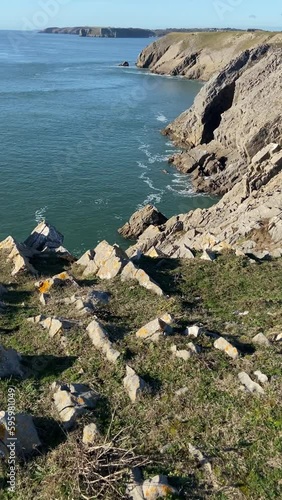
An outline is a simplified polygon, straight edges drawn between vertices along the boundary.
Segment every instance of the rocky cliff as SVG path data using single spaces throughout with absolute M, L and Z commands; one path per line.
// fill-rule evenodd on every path
M 261 255 L 262 250 L 277 255 L 282 254 L 282 196 L 281 192 L 282 148 L 282 102 L 281 98 L 282 84 L 282 49 L 278 42 L 281 34 L 272 34 L 271 42 L 243 50 L 208 81 L 196 98 L 193 106 L 174 121 L 163 132 L 184 150 L 170 158 L 170 162 L 182 172 L 190 175 L 196 190 L 223 196 L 220 202 L 208 210 L 198 210 L 173 218 L 160 227 L 150 227 L 143 232 L 134 246 L 129 249 L 129 255 L 145 253 L 177 257 L 191 257 L 191 251 L 233 249 L 237 252 Z M 167 48 L 164 60 L 159 50 L 164 40 L 150 56 L 147 49 L 147 62 L 154 71 L 169 71 L 168 61 L 179 62 L 179 46 L 188 40 L 185 38 Z M 244 34 L 237 37 L 229 35 L 238 42 L 232 49 L 236 51 L 244 44 L 253 44 L 259 40 L 250 34 Z M 214 73 L 215 65 L 207 67 L 200 65 L 198 58 L 193 71 L 200 70 L 201 74 Z M 231 50 L 223 47 L 220 65 Z M 202 57 L 211 47 L 207 47 L 200 53 Z M 218 64 L 219 58 L 213 60 Z M 192 74 L 186 71 L 186 76 Z
M 221 70 L 233 59 L 247 49 L 251 49 L 259 45 L 266 44 L 276 45 L 282 42 L 282 34 L 271 32 L 251 32 L 237 31 L 233 32 L 219 31 L 221 32 L 172 33 L 154 42 L 144 49 L 139 56 L 137 62 L 137 67 L 150 69 L 153 73 L 174 76 L 179 75 L 191 79 L 209 80 L 215 73 Z

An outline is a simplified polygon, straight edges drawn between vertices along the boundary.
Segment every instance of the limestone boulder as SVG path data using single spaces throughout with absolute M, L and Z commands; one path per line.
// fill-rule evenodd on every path
M 75 261 L 75 259 L 68 250 L 63 247 L 64 236 L 57 231 L 55 227 L 44 221 L 44 222 L 39 223 L 37 227 L 33 230 L 29 237 L 25 240 L 24 244 L 28 247 L 32 249 L 45 254 L 52 253 L 56 255 L 61 258 L 65 259 L 71 262 Z
M 264 394 L 264 390 L 258 383 L 254 382 L 246 372 L 240 372 L 238 376 L 239 380 L 246 391 L 253 393 Z
M 121 228 L 117 231 L 125 238 L 132 239 L 138 238 L 149 226 L 159 226 L 167 222 L 167 218 L 155 207 L 152 205 L 147 205 L 133 214 L 128 222 Z
M 239 357 L 239 353 L 236 347 L 235 348 L 232 344 L 222 337 L 219 337 L 214 343 L 214 347 L 219 350 L 224 352 L 230 357 L 235 360 Z
M 36 252 L 22 244 L 18 242 L 10 236 L 0 243 L 0 252 L 5 254 L 7 257 L 7 261 L 12 263 L 14 267 L 11 274 L 13 277 L 22 272 L 29 272 L 34 275 L 38 274 L 36 270 L 33 266 L 30 261 L 31 258 L 35 256 Z
M 110 362 L 116 363 L 121 354 L 116 350 L 114 349 L 107 332 L 103 326 L 96 320 L 94 320 L 88 325 L 87 330 L 88 334 L 91 340 L 93 345 L 103 353 Z
M 142 339 L 142 340 L 159 341 L 162 336 L 173 334 L 173 329 L 171 325 L 173 323 L 173 319 L 171 315 L 166 313 L 160 317 L 155 319 L 144 326 L 137 331 L 136 337 Z
M 99 394 L 92 390 L 88 386 L 81 384 L 68 384 L 54 383 L 51 387 L 53 394 L 53 400 L 57 411 L 65 429 L 69 429 L 74 426 L 77 419 L 89 409 L 94 409 L 100 397 Z
M 83 444 L 90 446 L 93 445 L 100 439 L 101 435 L 99 431 L 98 427 L 95 423 L 91 423 L 91 424 L 85 426 L 83 430 L 83 440 L 82 438 Z
M 28 318 L 28 322 L 35 324 L 38 324 L 48 331 L 49 336 L 52 338 L 58 335 L 62 335 L 65 332 L 76 326 L 79 324 L 75 321 L 68 320 L 63 318 L 55 317 L 47 317 L 43 315 L 39 315 L 34 317 Z
M 146 384 L 144 380 L 140 377 L 137 374 L 132 368 L 127 365 L 126 370 L 126 376 L 123 381 L 124 386 L 132 402 L 135 402 L 138 397 L 143 393 L 146 388 Z

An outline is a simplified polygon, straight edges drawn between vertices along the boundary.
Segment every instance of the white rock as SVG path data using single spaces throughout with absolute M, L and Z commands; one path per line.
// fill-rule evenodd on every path
M 127 391 L 130 398 L 132 402 L 135 402 L 138 397 L 146 388 L 146 384 L 144 380 L 136 374 L 136 373 L 131 367 L 127 366 L 126 367 L 126 376 L 123 381 L 124 386 Z
M 189 327 L 187 327 L 184 333 L 190 337 L 195 338 L 199 337 L 201 335 L 205 332 L 205 329 L 196 325 Z
M 271 345 L 269 341 L 263 333 L 258 333 L 252 340 L 253 342 L 259 345 L 265 346 L 268 347 Z
M 257 378 L 260 383 L 264 384 L 268 382 L 269 381 L 268 377 L 259 370 L 258 370 L 254 372 L 254 374 Z
M 214 261 L 216 258 L 216 254 L 210 250 L 206 249 L 203 253 L 201 257 L 201 260 L 210 261 Z
M 54 392 L 53 397 L 54 403 L 65 428 L 68 429 L 72 427 L 79 416 L 84 413 L 89 409 L 94 409 L 100 396 L 87 386 L 80 384 L 66 384 L 54 383 L 51 387 Z
M 160 475 L 152 478 L 152 479 L 144 481 L 143 486 L 143 495 L 146 500 L 156 500 L 160 498 L 165 498 L 169 495 L 177 494 L 177 490 L 169 485 L 167 476 Z
M 136 337 L 146 340 L 158 341 L 160 338 L 166 334 L 170 334 L 173 332 L 173 328 L 170 326 L 173 321 L 173 317 L 169 314 L 165 314 L 160 317 L 148 323 L 136 332 Z
M 113 348 L 112 344 L 109 339 L 107 331 L 103 327 L 97 320 L 94 320 L 88 325 L 87 330 L 88 334 L 94 346 L 103 352 L 106 356 L 108 360 L 114 363 L 116 362 L 120 355 L 118 351 Z
M 230 343 L 223 338 L 224 337 L 220 337 L 214 342 L 214 346 L 215 348 L 224 352 L 230 357 L 235 360 L 236 359 L 238 358 L 239 354 L 238 350 Z
M 100 433 L 96 424 L 95 423 L 91 423 L 91 424 L 85 426 L 83 430 L 83 444 L 88 445 L 93 445 L 99 439 L 100 435 Z
M 242 385 L 245 386 L 246 390 L 252 393 L 255 393 L 264 394 L 264 389 L 257 383 L 253 381 L 252 380 L 246 372 L 243 372 L 239 373 L 238 377 Z
M 178 390 L 177 390 L 175 394 L 178 396 L 180 396 L 184 395 L 189 391 L 188 387 L 184 387 L 182 388 Z

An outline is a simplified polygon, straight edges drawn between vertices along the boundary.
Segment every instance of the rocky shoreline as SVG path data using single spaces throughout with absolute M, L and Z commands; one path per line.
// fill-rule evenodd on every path
M 213 48 L 205 47 L 189 67 L 188 55 L 195 50 L 195 44 L 200 45 L 199 35 L 195 35 L 196 41 L 191 42 L 191 37 L 167 37 L 158 43 L 152 44 L 141 53 L 137 65 L 141 67 L 149 67 L 153 72 L 184 75 L 189 78 L 212 75 L 208 82 L 203 86 L 192 107 L 181 115 L 162 132 L 184 151 L 171 157 L 168 161 L 181 172 L 190 175 L 196 191 L 224 197 L 209 210 L 198 210 L 175 217 L 157 228 L 147 228 L 128 252 L 130 256 L 137 252 L 156 250 L 166 256 L 185 256 L 185 247 L 189 256 L 192 250 L 206 250 L 217 251 L 224 248 L 246 253 L 266 252 L 275 256 L 282 255 L 282 196 L 281 192 L 282 170 L 282 105 L 281 101 L 282 81 L 281 65 L 282 61 L 281 34 L 263 35 L 253 35 L 244 33 L 236 37 L 237 45 L 230 47 L 229 43 L 234 41 L 235 35 L 231 34 L 229 39 L 217 38 L 217 34 L 207 34 Z M 242 51 L 222 68 L 231 54 L 237 53 L 243 43 L 254 47 Z M 206 65 L 201 62 L 208 52 L 215 54 L 211 64 Z M 185 56 L 185 68 L 178 61 Z M 190 43 L 183 52 L 184 41 Z M 259 44 L 263 38 L 270 43 Z M 218 48 L 218 43 L 223 43 L 222 51 Z M 178 72 L 174 71 L 178 63 Z

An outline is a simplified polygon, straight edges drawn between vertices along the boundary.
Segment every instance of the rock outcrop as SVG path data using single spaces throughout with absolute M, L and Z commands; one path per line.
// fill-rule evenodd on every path
M 143 233 L 145 229 L 151 225 L 158 226 L 163 224 L 168 220 L 157 208 L 152 205 L 147 205 L 133 214 L 128 222 L 121 228 L 117 231 L 125 238 L 132 239 L 136 239 Z
M 152 252 L 172 258 L 193 258 L 195 251 L 205 251 L 202 257 L 212 261 L 218 252 L 232 249 L 238 253 L 247 254 L 257 259 L 266 258 L 264 252 L 275 257 L 282 255 L 282 195 L 281 191 L 282 169 L 282 103 L 281 99 L 282 83 L 282 49 L 278 46 L 265 44 L 245 50 L 230 62 L 205 85 L 196 98 L 194 105 L 164 130 L 177 143 L 186 149 L 169 160 L 182 172 L 192 175 L 192 181 L 197 191 L 223 196 L 219 202 L 209 209 L 195 211 L 173 217 L 164 224 L 157 227 L 151 225 L 140 235 L 136 244 L 128 249 L 127 253 L 131 258 L 142 253 L 148 255 Z
M 63 240 L 63 236 L 52 226 L 46 222 L 42 222 L 33 230 L 31 234 L 24 243 L 17 242 L 13 237 L 9 236 L 0 243 L 0 254 L 4 254 L 6 256 L 8 263 L 9 261 L 13 264 L 12 277 L 22 272 L 27 272 L 36 275 L 37 273 L 33 260 L 42 257 L 48 257 L 53 256 L 64 259 L 71 262 L 75 262 L 75 258 L 62 246 Z

